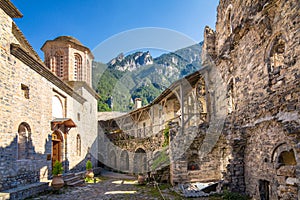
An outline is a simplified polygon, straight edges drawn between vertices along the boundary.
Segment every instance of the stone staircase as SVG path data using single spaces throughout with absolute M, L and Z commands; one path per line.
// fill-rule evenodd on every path
M 65 183 L 65 185 L 70 186 L 79 186 L 83 184 L 84 184 L 85 180 L 84 180 L 86 171 L 81 171 L 83 172 L 74 173 L 70 173 L 63 175 L 63 179 Z
M 0 200 L 21 200 L 35 195 L 39 193 L 44 192 L 50 189 L 49 184 L 49 182 L 38 182 L 36 183 L 29 184 L 22 186 L 21 186 L 4 191 L 1 191 L 0 194 Z

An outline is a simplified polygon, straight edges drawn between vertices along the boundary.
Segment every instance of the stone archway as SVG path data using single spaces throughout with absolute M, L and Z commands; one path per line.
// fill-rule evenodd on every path
M 278 199 L 296 199 L 296 192 L 293 195 L 290 191 L 297 191 L 298 180 L 296 172 L 297 162 L 296 158 L 296 154 L 294 150 L 290 145 L 286 143 L 282 143 L 277 146 L 274 150 L 272 154 L 272 161 L 275 169 L 277 186 L 277 195 Z
M 23 122 L 19 125 L 18 130 L 18 152 L 17 159 L 19 160 L 24 159 L 28 159 L 29 157 L 30 150 L 32 146 L 31 139 L 31 129 L 28 123 L 24 122 Z
M 53 166 L 56 160 L 60 162 L 62 162 L 63 150 L 63 138 L 62 134 L 58 131 L 56 131 L 52 133 L 52 152 L 51 150 L 52 154 L 52 166 Z
M 145 150 L 141 148 L 139 148 L 135 151 L 134 160 L 134 173 L 143 173 L 147 172 L 147 156 Z
M 120 159 L 120 169 L 123 171 L 128 171 L 129 169 L 129 157 L 128 152 L 124 150 L 124 151 L 121 152 Z

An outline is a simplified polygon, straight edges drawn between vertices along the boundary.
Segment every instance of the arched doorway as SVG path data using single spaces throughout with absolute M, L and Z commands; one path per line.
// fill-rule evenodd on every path
M 18 157 L 17 155 L 18 160 L 24 159 L 28 159 L 29 157 L 30 149 L 32 145 L 31 142 L 31 130 L 29 124 L 25 123 L 27 122 L 23 122 L 19 125 L 18 130 Z
M 60 162 L 62 161 L 62 157 L 63 153 L 62 154 L 63 146 L 63 139 L 62 134 L 58 131 L 56 131 L 52 133 L 52 166 L 53 166 L 56 160 Z
M 147 156 L 145 150 L 141 148 L 139 148 L 135 151 L 134 160 L 134 173 L 145 173 L 147 170 Z

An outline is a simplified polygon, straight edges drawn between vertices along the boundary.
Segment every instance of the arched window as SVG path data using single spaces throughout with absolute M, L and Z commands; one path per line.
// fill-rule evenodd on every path
M 59 97 L 57 96 L 53 96 L 52 99 L 52 117 L 55 118 L 62 118 L 64 117 L 63 106 L 63 105 Z
M 76 143 L 76 148 L 77 156 L 81 156 L 81 138 L 79 134 L 77 134 Z
M 270 86 L 276 83 L 276 78 L 280 76 L 281 69 L 283 68 L 284 64 L 285 42 L 286 43 L 284 38 L 283 38 L 282 34 L 280 34 L 276 36 L 271 43 L 269 54 L 267 66 L 269 78 L 269 84 Z
M 18 154 L 17 156 L 18 160 L 24 159 L 28 159 L 29 157 L 29 152 L 31 137 L 31 131 L 30 126 L 25 122 L 23 122 L 19 125 L 18 130 Z
M 188 164 L 188 170 L 192 170 L 191 171 L 195 170 L 199 170 L 200 169 L 198 164 L 196 162 L 192 161 L 191 160 Z
M 55 57 L 55 67 L 54 71 L 57 76 L 61 78 L 65 77 L 64 76 L 64 57 L 62 53 L 58 52 L 56 52 Z
M 189 156 L 188 155 L 188 160 L 187 169 L 190 170 L 199 170 L 200 168 L 198 164 L 199 162 L 199 158 L 198 154 L 193 154 Z
M 80 55 L 78 54 L 74 54 L 74 59 L 75 57 L 74 62 L 74 80 L 81 81 L 82 81 L 82 59 Z

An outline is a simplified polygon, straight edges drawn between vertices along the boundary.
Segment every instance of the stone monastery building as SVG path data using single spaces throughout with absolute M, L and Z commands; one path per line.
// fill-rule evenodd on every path
M 0 76 L 0 135 L 0 191 L 36 183 L 50 178 L 53 164 L 56 160 L 62 161 L 65 173 L 71 170 L 85 170 L 85 160 L 91 157 L 89 151 L 96 147 L 97 129 L 97 100 L 99 96 L 91 89 L 91 67 L 93 56 L 90 50 L 74 38 L 67 36 L 59 37 L 53 40 L 46 41 L 42 48 L 46 59 L 43 63 L 12 19 L 22 17 L 22 15 L 9 0 L 1 0 L 0 7 L 0 18 L 1 24 L 0 39 L 1 43 Z M 96 160 L 92 159 L 96 167 Z
M 74 38 L 65 35 L 46 42 L 42 47 L 46 60 L 42 62 L 12 19 L 23 16 L 9 0 L 2 0 L 0 4 L 1 13 L 0 46 L 1 44 L 0 70 L 0 194 L 22 187 L 34 188 L 29 194 L 47 189 L 41 182 L 51 178 L 52 163 L 56 160 L 63 162 L 65 172 L 84 170 L 87 159 L 91 159 L 96 167 L 98 163 L 107 168 L 130 173 L 148 173 L 152 176 L 175 185 L 180 183 L 218 181 L 221 188 L 236 192 L 244 193 L 255 199 L 283 200 L 300 199 L 300 12 L 300 0 L 221 0 L 217 9 L 217 20 L 215 30 L 206 27 L 204 31 L 204 42 L 202 52 L 202 69 L 175 82 L 150 104 L 143 107 L 137 106 L 135 110 L 118 117 L 97 119 L 97 99 L 101 98 L 91 89 L 91 68 L 93 57 L 91 51 Z

